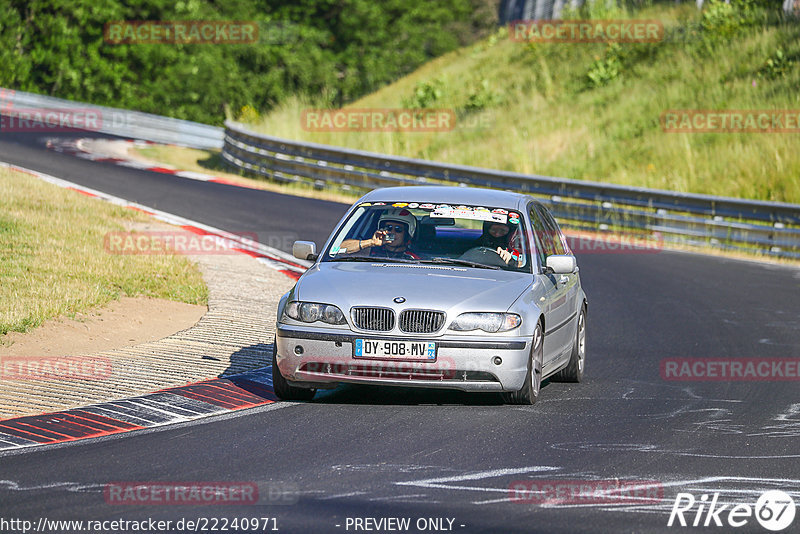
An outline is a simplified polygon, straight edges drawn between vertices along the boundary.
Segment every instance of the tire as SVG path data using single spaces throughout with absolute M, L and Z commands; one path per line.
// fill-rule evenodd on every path
M 275 339 L 272 346 L 272 373 L 273 391 L 281 400 L 290 401 L 309 401 L 315 396 L 316 390 L 314 389 L 302 388 L 291 386 L 281 374 L 277 364 L 277 344 Z
M 533 405 L 538 399 L 540 393 L 542 378 L 543 350 L 543 335 L 541 322 L 538 322 L 532 340 L 531 356 L 528 363 L 528 370 L 526 376 L 525 383 L 519 391 L 513 392 L 507 392 L 502 394 L 504 400 L 507 404 L 524 405 Z
M 585 322 L 586 311 L 585 307 L 582 307 L 578 318 L 578 325 L 576 331 L 576 337 L 575 341 L 568 365 L 554 376 L 555 381 L 578 383 L 583 380 L 585 363 L 585 332 L 586 320 Z

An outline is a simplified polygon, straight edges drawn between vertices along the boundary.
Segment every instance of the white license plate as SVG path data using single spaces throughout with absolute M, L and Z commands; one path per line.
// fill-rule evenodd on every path
M 370 340 L 371 339 L 356 339 L 354 345 L 354 358 L 382 358 L 431 361 L 436 359 L 436 342 L 404 341 Z

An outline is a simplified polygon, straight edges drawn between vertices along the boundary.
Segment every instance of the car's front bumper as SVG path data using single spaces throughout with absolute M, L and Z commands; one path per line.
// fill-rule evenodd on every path
M 276 358 L 281 375 L 296 386 L 332 387 L 340 383 L 357 383 L 457 389 L 465 391 L 516 391 L 522 388 L 527 372 L 531 339 L 522 337 L 468 336 L 449 335 L 433 338 L 426 336 L 416 337 L 404 336 L 400 337 L 355 333 L 348 330 L 304 327 L 279 324 L 277 331 L 277 351 Z M 437 344 L 437 357 L 435 361 L 412 361 L 393 359 L 372 359 L 354 358 L 353 343 L 357 338 L 374 340 L 433 341 Z M 495 357 L 499 357 L 503 362 L 495 364 Z

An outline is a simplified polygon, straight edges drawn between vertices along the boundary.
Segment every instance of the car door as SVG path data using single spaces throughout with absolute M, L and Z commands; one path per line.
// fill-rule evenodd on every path
M 553 275 L 558 288 L 556 292 L 558 301 L 564 304 L 560 306 L 558 324 L 552 324 L 553 329 L 558 329 L 557 339 L 564 341 L 563 348 L 566 352 L 564 358 L 569 358 L 569 351 L 572 347 L 577 326 L 577 316 L 579 288 L 579 279 L 576 271 L 572 273 Z M 552 238 L 555 253 L 560 255 L 571 254 L 565 237 L 551 213 L 541 204 L 536 206 L 541 213 L 544 225 L 548 233 Z
M 536 204 L 532 203 L 529 207 L 529 213 L 534 234 L 534 239 L 540 265 L 539 280 L 544 286 L 544 293 L 538 304 L 545 316 L 544 361 L 544 372 L 547 373 L 550 368 L 560 362 L 569 344 L 569 340 L 565 333 L 568 328 L 569 314 L 566 285 L 559 281 L 560 276 L 552 273 L 545 273 L 544 268 L 547 256 L 557 254 L 559 250 L 554 240 L 554 236 L 545 223 L 546 220 Z

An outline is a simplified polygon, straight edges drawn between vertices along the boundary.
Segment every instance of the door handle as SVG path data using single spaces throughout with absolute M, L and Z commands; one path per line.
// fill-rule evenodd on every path
M 565 275 L 561 275 L 558 280 L 560 284 L 565 284 L 569 281 L 569 277 Z

